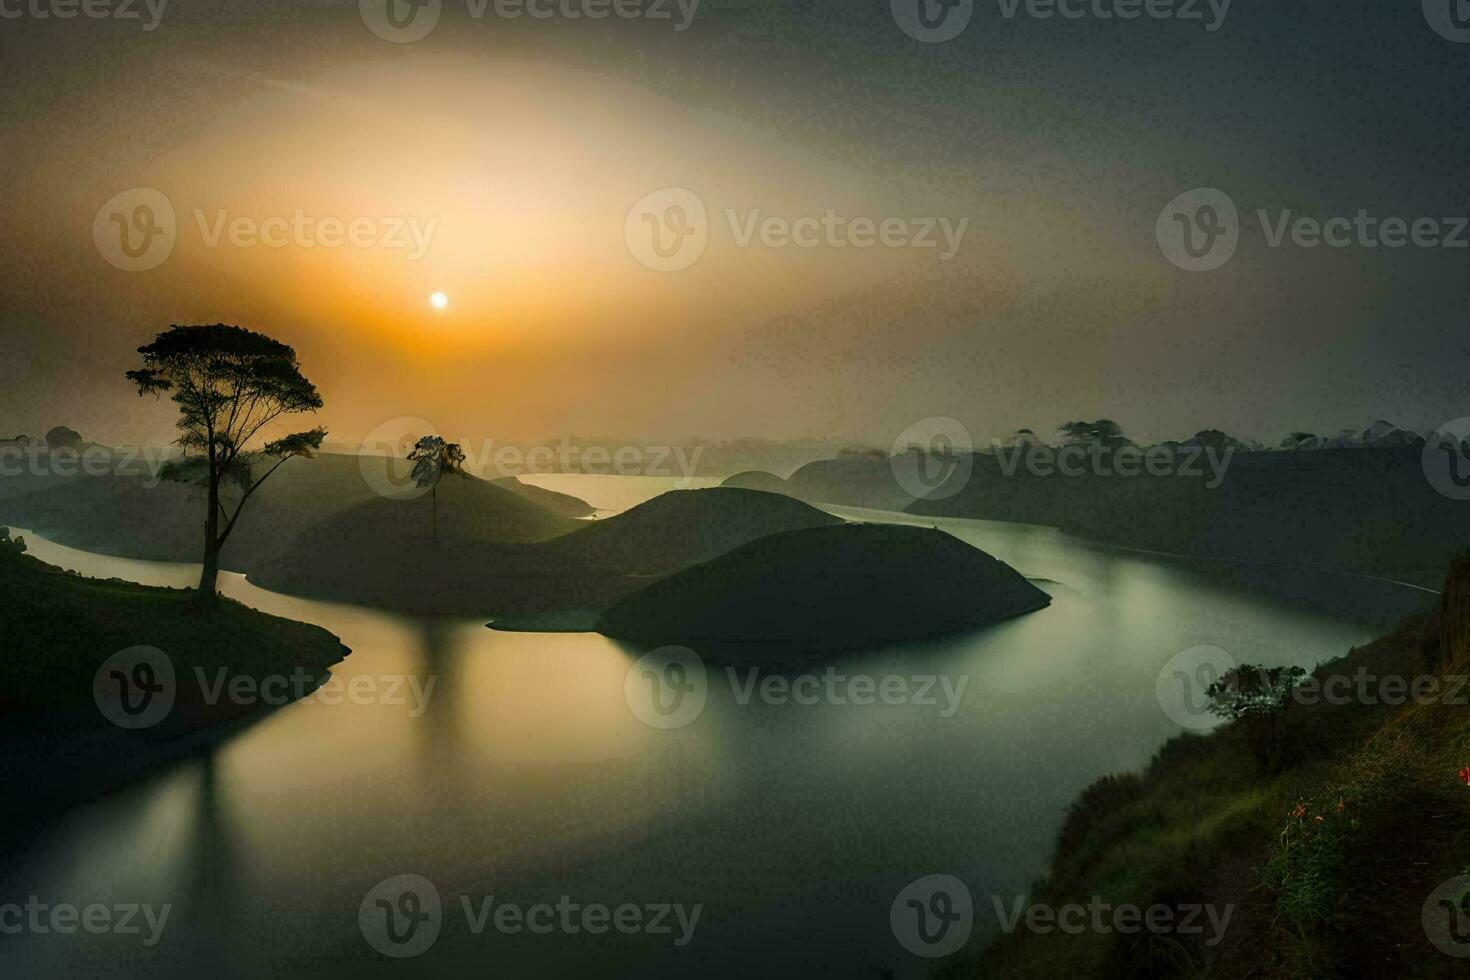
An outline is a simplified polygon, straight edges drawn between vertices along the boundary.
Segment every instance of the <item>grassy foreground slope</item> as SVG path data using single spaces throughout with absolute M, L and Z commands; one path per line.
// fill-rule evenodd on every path
M 1059 906 L 1098 897 L 1114 905 L 1209 903 L 1236 907 L 1222 941 L 1210 948 L 1197 936 L 1084 932 L 1080 934 L 1014 932 L 995 943 L 983 956 L 978 975 L 989 977 L 1464 977 L 1467 961 L 1441 953 L 1426 932 L 1424 907 L 1440 885 L 1466 873 L 1470 860 L 1470 789 L 1460 771 L 1470 763 L 1470 691 L 1462 685 L 1470 669 L 1470 557 L 1460 557 L 1449 572 L 1438 612 L 1409 619 L 1387 635 L 1317 670 L 1314 679 L 1347 678 L 1349 698 L 1295 698 L 1278 717 L 1282 760 L 1268 772 L 1258 763 L 1248 723 L 1238 721 L 1204 736 L 1181 736 L 1166 744 L 1143 775 L 1109 776 L 1092 785 L 1071 808 L 1058 839 L 1050 874 L 1033 890 L 1032 901 Z M 1360 677 L 1420 679 L 1427 696 L 1415 699 L 1388 683 L 1359 684 Z M 1470 954 L 1470 932 L 1459 947 Z
M 118 786 L 167 761 L 202 748 L 268 709 L 261 703 L 237 703 L 224 696 L 211 705 L 195 681 L 195 667 L 213 679 L 222 667 L 232 676 L 294 675 L 299 669 L 318 679 L 349 652 L 334 635 L 318 627 L 270 616 L 221 597 L 213 607 L 202 607 L 192 590 L 159 589 L 119 581 L 82 578 L 23 554 L 22 547 L 0 528 L 0 627 L 6 683 L 0 691 L 0 725 L 6 749 L 0 759 L 0 780 L 14 791 L 0 794 L 0 822 L 10 827 L 32 823 L 73 803 Z M 167 654 L 176 675 L 176 700 L 168 716 L 152 727 L 130 731 L 112 724 L 100 711 L 93 694 L 94 676 L 112 654 L 136 646 L 153 646 Z

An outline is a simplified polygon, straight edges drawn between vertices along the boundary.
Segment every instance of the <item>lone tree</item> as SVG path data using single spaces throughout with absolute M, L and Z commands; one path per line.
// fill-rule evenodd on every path
M 1107 419 L 1100 419 L 1095 421 L 1074 421 L 1065 423 L 1058 429 L 1067 444 L 1088 446 L 1108 450 L 1114 450 L 1135 444 L 1126 436 L 1117 422 Z
M 1283 734 L 1281 718 L 1293 691 L 1307 673 L 1302 667 L 1268 667 L 1246 664 L 1228 671 L 1206 690 L 1211 713 L 1231 721 L 1239 721 L 1245 728 L 1247 742 L 1258 764 L 1267 772 L 1275 772 L 1279 766 Z
M 200 326 L 173 326 L 157 335 L 152 343 L 139 348 L 144 367 L 126 373 L 141 395 L 168 392 L 179 409 L 177 444 L 184 449 L 184 459 L 169 462 L 160 474 L 163 478 L 203 486 L 208 490 L 204 550 L 198 592 L 211 600 L 216 594 L 220 551 L 234 529 L 247 500 L 276 469 L 292 456 L 310 456 L 319 448 L 326 433 L 321 427 L 268 442 L 260 451 L 248 451 L 245 446 L 266 427 L 284 415 L 316 411 L 324 404 L 315 387 L 301 374 L 294 349 L 267 336 L 236 326 L 220 324 Z M 227 510 L 221 489 L 231 483 L 241 491 L 232 513 Z M 272 459 L 276 461 L 257 479 L 254 474 L 255 463 Z
M 447 442 L 439 436 L 427 435 L 420 438 L 406 458 L 414 464 L 411 474 L 417 486 L 431 488 L 431 545 L 437 547 L 437 486 L 444 473 L 463 473 L 462 465 L 466 456 L 458 444 Z
M 46 433 L 45 440 L 49 449 L 79 449 L 83 442 L 83 438 L 76 430 L 64 425 L 59 425 L 51 429 Z

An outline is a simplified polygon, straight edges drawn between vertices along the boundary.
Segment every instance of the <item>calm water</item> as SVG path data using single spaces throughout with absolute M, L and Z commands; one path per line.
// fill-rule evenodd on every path
M 1139 769 L 1177 728 L 1156 702 L 1156 675 L 1176 652 L 1206 643 L 1242 659 L 1308 665 L 1340 655 L 1377 632 L 1369 623 L 1405 603 L 1405 592 L 1385 583 L 1361 583 L 1360 624 L 1273 600 L 1161 559 L 1092 547 L 1046 528 L 973 521 L 938 522 L 1036 579 L 1055 599 L 1050 609 L 962 637 L 872 652 L 840 663 L 842 676 L 939 675 L 965 688 L 953 712 L 938 687 L 935 704 L 743 703 L 722 670 L 710 667 L 707 705 L 690 725 L 666 731 L 643 724 L 629 706 L 648 707 L 624 682 L 639 652 L 599 636 L 496 633 L 477 620 L 426 622 L 261 591 L 234 574 L 221 576 L 224 592 L 266 612 L 324 625 L 354 650 L 334 675 L 382 686 L 404 676 L 438 678 L 427 703 L 290 704 L 204 758 L 184 763 L 60 819 L 0 876 L 0 901 L 172 904 L 161 941 L 146 949 L 137 936 L 25 934 L 0 939 L 0 976 L 354 977 L 639 976 L 925 976 L 932 965 L 903 950 L 889 927 L 889 903 L 909 880 L 944 872 L 967 881 L 979 907 L 974 945 L 994 928 L 987 895 L 1018 896 L 1044 868 L 1065 807 L 1087 783 L 1110 771 Z M 459 898 L 496 903 L 701 904 L 693 939 L 680 948 L 673 935 L 473 932 Z M 415 959 L 393 960 L 374 952 L 359 927 L 358 908 L 373 885 L 401 873 L 426 876 L 444 900 L 443 926 L 433 947 Z M 170 585 L 193 584 L 192 567 L 104 558 L 28 537 L 33 555 L 86 574 Z M 667 488 L 656 482 L 611 484 L 562 477 L 536 481 L 613 510 Z M 1298 588 L 1340 594 L 1342 581 L 1323 579 Z M 896 516 L 836 509 L 845 516 L 875 521 Z

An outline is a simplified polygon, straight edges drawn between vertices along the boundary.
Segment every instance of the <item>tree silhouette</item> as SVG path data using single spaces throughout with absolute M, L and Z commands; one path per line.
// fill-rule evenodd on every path
M 276 469 L 292 456 L 310 456 L 319 448 L 326 433 L 321 427 L 268 442 L 261 451 L 248 451 L 245 446 L 266 427 L 284 415 L 316 411 L 324 403 L 314 386 L 301 373 L 294 349 L 267 336 L 235 326 L 220 324 L 200 326 L 172 326 L 139 350 L 144 367 L 125 373 L 142 395 L 168 393 L 179 409 L 177 444 L 184 449 L 184 459 L 169 462 L 161 472 L 162 478 L 204 486 L 207 490 L 204 551 L 198 593 L 211 600 L 216 594 L 220 551 L 234 529 L 247 500 Z M 228 513 L 220 491 L 227 480 L 242 491 L 233 513 Z M 265 457 L 276 460 L 258 480 L 254 478 L 254 464 Z
M 1237 721 L 1244 725 L 1248 744 L 1258 763 L 1269 773 L 1278 769 L 1283 732 L 1280 718 L 1294 689 L 1307 674 L 1302 667 L 1268 667 L 1245 664 L 1228 671 L 1208 687 L 1206 692 L 1211 713 L 1231 721 Z
M 447 442 L 439 436 L 427 435 L 420 438 L 406 458 L 414 464 L 411 474 L 419 487 L 429 487 L 431 491 L 431 546 L 437 547 L 437 485 L 445 472 L 463 474 L 462 465 L 466 456 L 458 444 Z
M 45 438 L 48 448 L 53 449 L 67 448 L 76 449 L 80 447 L 83 442 L 82 436 L 75 430 L 63 425 L 59 425 L 49 430 L 46 434 Z
M 1091 446 L 1111 450 L 1133 445 L 1133 441 L 1125 435 L 1117 422 L 1107 419 L 1100 419 L 1092 422 L 1078 421 L 1064 423 L 1059 430 L 1068 444 Z

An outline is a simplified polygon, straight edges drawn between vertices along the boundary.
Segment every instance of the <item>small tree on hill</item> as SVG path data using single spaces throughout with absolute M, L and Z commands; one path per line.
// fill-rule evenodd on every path
M 1123 432 L 1119 423 L 1109 419 L 1100 419 L 1092 422 L 1082 421 L 1074 421 L 1065 423 L 1058 429 L 1067 444 L 1090 446 L 1108 450 L 1114 450 L 1135 444 Z
M 1210 713 L 1243 724 L 1253 755 L 1266 772 L 1276 771 L 1279 761 L 1282 736 L 1281 715 L 1292 692 L 1307 672 L 1301 667 L 1265 667 L 1246 664 L 1229 670 L 1207 689 Z
M 414 464 L 411 474 L 417 486 L 431 488 L 431 545 L 437 547 L 437 487 L 440 479 L 446 473 L 463 474 L 464 453 L 458 444 L 450 443 L 438 436 L 426 435 L 420 439 L 409 453 L 407 459 Z

